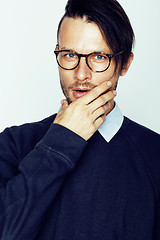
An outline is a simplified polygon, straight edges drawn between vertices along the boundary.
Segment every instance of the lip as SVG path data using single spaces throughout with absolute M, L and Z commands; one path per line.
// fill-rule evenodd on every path
M 83 96 L 88 93 L 91 89 L 85 88 L 74 88 L 72 91 L 74 98 L 78 99 L 79 98 Z

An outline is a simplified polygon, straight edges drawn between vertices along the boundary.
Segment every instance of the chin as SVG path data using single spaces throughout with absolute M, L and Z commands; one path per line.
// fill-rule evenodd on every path
M 65 95 L 66 99 L 69 105 L 70 104 L 74 101 L 74 100 L 70 98 L 70 97 Z
M 73 101 L 69 98 L 67 98 L 68 105 L 69 104 L 73 103 L 71 102 Z

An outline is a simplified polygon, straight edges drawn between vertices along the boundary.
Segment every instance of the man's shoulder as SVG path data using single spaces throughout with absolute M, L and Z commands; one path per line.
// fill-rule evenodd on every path
M 159 134 L 148 128 L 138 123 L 133 121 L 126 117 L 125 116 L 124 121 L 122 128 L 122 131 L 128 140 L 132 142 L 134 146 L 141 150 L 141 151 L 145 151 L 145 152 L 154 150 L 155 152 L 155 148 L 160 154 L 160 134 Z
M 31 139 L 32 142 L 36 141 L 42 138 L 53 122 L 56 115 L 56 114 L 53 115 L 39 121 L 28 123 L 23 124 L 19 126 L 13 126 L 9 128 L 7 129 L 14 138 L 18 138 L 21 137 L 23 139 Z
M 56 115 L 55 113 L 54 115 L 53 115 L 42 120 L 36 122 L 26 123 L 19 126 L 13 126 L 5 129 L 0 135 L 0 145 L 1 149 L 14 149 L 15 152 L 22 157 L 23 157 L 32 150 L 37 143 L 42 139 L 48 130 L 50 126 L 53 122 Z
M 56 115 L 55 113 L 54 115 L 52 115 L 41 120 L 33 122 L 25 123 L 18 126 L 16 126 L 16 125 L 5 129 L 5 131 L 9 131 L 14 134 L 19 133 L 17 132 L 22 132 L 24 131 L 27 135 L 27 133 L 31 133 L 33 134 L 38 131 L 48 129 L 53 122 Z
M 125 117 L 123 126 L 122 127 L 122 134 L 133 148 L 139 155 L 143 161 L 145 165 L 147 170 L 155 183 L 156 183 L 157 189 L 159 189 L 159 194 L 160 192 L 160 142 L 160 135 L 146 127 L 139 124 Z
M 160 134 L 134 121 L 126 117 L 125 116 L 122 131 L 126 131 L 124 132 L 135 141 L 141 140 L 150 142 L 151 139 L 154 139 L 160 143 Z

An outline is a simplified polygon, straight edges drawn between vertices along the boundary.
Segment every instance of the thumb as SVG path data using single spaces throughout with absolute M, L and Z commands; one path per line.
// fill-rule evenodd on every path
M 62 110 L 65 110 L 68 106 L 68 101 L 65 99 L 64 98 L 61 102 L 62 106 Z

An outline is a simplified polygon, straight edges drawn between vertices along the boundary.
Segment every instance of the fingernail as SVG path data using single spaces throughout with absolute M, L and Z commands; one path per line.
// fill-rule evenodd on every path
M 111 86 L 111 82 L 109 80 L 107 83 L 108 86 Z
M 113 94 L 116 95 L 117 95 L 117 93 L 114 89 Z

